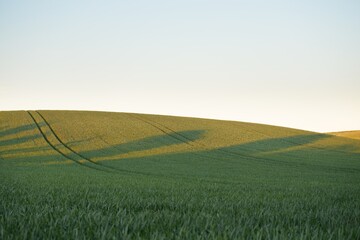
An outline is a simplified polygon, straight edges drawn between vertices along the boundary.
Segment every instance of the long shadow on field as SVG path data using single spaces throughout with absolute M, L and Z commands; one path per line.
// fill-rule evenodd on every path
M 44 151 L 53 149 L 48 145 L 41 146 L 25 147 L 20 147 L 16 145 L 19 144 L 35 140 L 35 139 L 42 138 L 42 136 L 40 135 L 38 136 L 37 134 L 37 137 L 32 139 L 28 136 L 20 139 L 20 141 L 16 141 L 16 139 L 11 139 L 8 141 L 13 141 L 13 144 L 10 149 L 6 149 L 4 150 L 0 149 L 0 155 L 3 154 L 17 154 L 31 153 Z M 72 141 L 68 143 L 72 145 L 77 145 L 87 141 L 89 140 L 82 140 L 80 141 Z M 6 146 L 1 144 L 0 142 L 0 146 Z M 10 146 L 11 144 L 7 145 Z
M 37 129 L 36 124 L 29 124 L 21 126 L 7 129 L 3 130 L 0 131 L 0 151 L 2 146 L 3 147 L 8 146 L 24 143 L 38 139 L 42 137 L 40 133 L 30 134 L 30 132 L 27 134 L 23 134 L 27 131 L 33 130 Z M 20 134 L 25 135 L 23 136 L 18 137 L 19 133 Z
M 258 158 L 270 160 L 272 159 L 279 162 L 298 163 L 307 163 L 309 164 L 322 162 L 328 164 L 334 161 L 345 161 L 353 159 L 360 160 L 360 154 L 355 152 L 357 146 L 344 144 L 335 148 L 333 147 L 317 145 L 308 145 L 308 144 L 327 138 L 332 138 L 332 136 L 321 134 L 310 134 L 308 135 L 300 135 L 282 138 L 268 139 L 232 146 L 221 148 L 222 151 L 234 153 L 241 153 Z
M 4 130 L 0 130 L 0 138 L 6 137 L 6 136 L 18 134 L 25 131 L 32 130 L 36 129 L 36 124 L 28 124 L 26 125 L 25 125 L 17 127 Z
M 63 156 L 59 156 L 56 154 L 47 154 L 53 150 L 49 145 L 44 142 L 40 147 L 38 144 L 43 138 L 43 137 L 38 131 L 36 124 L 27 124 L 17 127 L 11 128 L 5 127 L 0 130 L 0 159 L 4 160 L 5 159 L 9 160 L 12 159 L 31 161 L 34 160 L 44 160 L 46 157 L 53 160 L 57 158 L 63 159 Z M 87 140 L 83 140 L 79 141 L 71 141 L 70 144 L 75 145 L 82 143 Z M 45 124 L 40 122 L 39 126 L 43 126 Z
M 197 153 L 197 154 L 201 153 L 206 159 L 206 156 L 214 156 L 220 159 L 228 160 L 229 159 L 235 160 L 238 159 L 255 159 L 263 160 L 267 158 L 263 157 L 258 157 L 278 151 L 283 152 L 287 152 L 287 150 L 293 147 L 297 147 L 314 142 L 327 137 L 327 135 L 319 134 L 313 134 L 311 135 L 305 135 L 289 137 L 281 138 L 268 139 L 235 145 L 208 150 L 202 151 L 181 153 L 185 156 L 189 155 L 188 159 L 192 154 Z M 131 143 L 131 145 L 136 145 L 140 143 L 136 141 Z M 91 152 L 95 155 L 100 155 L 95 151 Z M 116 147 L 122 147 L 122 145 Z M 155 155 L 160 157 L 161 155 Z M 167 157 L 170 154 L 166 154 Z
M 87 151 L 83 151 L 77 152 L 88 159 L 100 157 L 104 158 L 133 152 L 159 148 L 179 144 L 187 144 L 192 141 L 199 139 L 205 131 L 203 130 L 194 130 L 192 131 L 185 131 L 164 135 L 160 135 L 144 138 L 139 140 L 111 146 L 100 149 Z M 47 150 L 51 150 L 50 146 L 41 146 L 37 147 L 33 141 L 34 140 L 42 137 L 40 133 L 33 135 L 28 135 L 18 138 L 16 136 L 13 138 L 0 141 L 0 146 L 12 145 L 11 148 L 6 150 L 0 149 L 0 157 L 7 154 L 12 156 L 7 156 L 6 159 L 16 159 L 25 161 L 26 159 L 33 160 L 37 157 L 43 159 L 45 155 L 36 155 L 36 153 Z M 1 136 L 5 137 L 11 135 L 22 134 L 27 131 L 38 127 L 34 124 L 30 124 L 12 129 L 8 129 L 1 132 Z M 26 142 L 31 143 L 29 147 L 20 148 L 15 145 Z M 66 143 L 66 145 L 75 146 L 84 141 L 74 141 Z M 59 154 L 48 155 L 52 160 L 56 155 L 61 159 L 64 157 Z M 186 136 L 186 140 L 176 137 L 180 134 Z M 26 153 L 31 153 L 31 156 L 26 157 Z M 40 122 L 41 125 L 46 123 Z
M 167 135 L 161 135 L 144 138 L 139 140 L 88 151 L 79 151 L 80 154 L 90 159 L 103 158 L 99 163 L 109 167 L 129 170 L 134 172 L 155 173 L 159 171 L 169 174 L 181 174 L 185 176 L 193 171 L 193 175 L 202 175 L 206 176 L 226 174 L 239 174 L 261 169 L 266 172 L 283 168 L 296 170 L 303 169 L 309 170 L 320 169 L 350 171 L 359 170 L 360 154 L 352 152 L 357 150 L 354 145 L 338 145 L 334 148 L 326 147 L 310 147 L 305 145 L 327 138 L 334 137 L 323 134 L 314 134 L 302 135 L 280 138 L 267 139 L 241 144 L 202 151 L 167 154 L 160 154 L 149 156 L 133 158 L 121 158 L 122 154 L 153 149 L 180 144 L 197 145 L 191 142 L 201 138 L 206 130 L 194 130 L 171 133 Z M 35 123 L 16 128 L 0 131 L 0 142 L 0 146 L 13 145 L 11 149 L 0 151 L 0 154 L 14 154 L 12 158 L 25 162 L 46 162 L 46 160 L 64 159 L 60 154 L 36 155 L 36 151 L 47 150 L 44 146 L 24 148 L 16 148 L 16 144 L 31 141 L 40 137 L 40 135 L 27 135 L 21 138 L 1 139 L 6 136 L 13 135 L 36 128 Z M 76 142 L 66 142 L 73 147 Z M 31 156 L 25 155 L 32 152 Z M 185 136 L 183 139 L 178 136 Z M 109 159 L 118 156 L 119 158 Z
M 34 134 L 32 135 L 20 137 L 17 137 L 9 139 L 4 140 L 0 140 L 0 147 L 8 146 L 11 145 L 15 145 L 23 143 L 37 139 L 43 137 L 39 134 Z
M 182 131 L 164 135 L 153 136 L 134 141 L 116 145 L 111 146 L 97 150 L 84 151 L 80 152 L 83 155 L 90 158 L 97 157 L 109 157 L 128 153 L 147 150 L 174 145 L 181 144 L 187 144 L 198 139 L 200 139 L 205 132 L 205 130 L 193 130 L 191 131 Z M 187 137 L 183 139 L 181 139 L 178 137 L 180 134 Z
M 311 143 L 322 139 L 327 138 L 327 135 L 319 134 L 313 134 L 309 135 L 300 135 L 281 138 L 273 138 L 256 141 L 242 144 L 228 147 L 223 149 L 227 151 L 241 152 L 245 151 L 249 153 L 256 154 L 284 150 L 295 146 L 299 146 Z
M 237 174 L 247 174 L 250 172 L 261 172 L 260 169 L 266 174 L 273 171 L 275 173 L 282 169 L 287 173 L 293 172 L 310 171 L 325 171 L 356 172 L 360 171 L 360 154 L 351 152 L 343 152 L 330 148 L 320 148 L 303 146 L 330 136 L 322 134 L 310 134 L 306 135 L 262 140 L 204 151 L 190 152 L 171 154 L 163 154 L 141 157 L 105 161 L 101 163 L 114 167 L 120 167 L 135 171 L 155 172 L 159 169 L 170 174 L 182 174 L 185 176 L 193 172 L 196 175 L 216 175 L 220 176 L 230 174 L 237 176 Z

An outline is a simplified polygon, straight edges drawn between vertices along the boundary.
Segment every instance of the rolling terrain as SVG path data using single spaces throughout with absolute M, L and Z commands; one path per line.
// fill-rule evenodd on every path
M 356 139 L 360 140 L 360 130 L 356 130 L 358 131 L 347 131 L 337 132 L 333 132 L 329 133 L 329 134 L 341 137 L 352 138 L 352 139 Z
M 99 238 L 208 239 L 270 238 L 293 239 L 341 239 L 360 239 L 360 140 L 294 129 L 252 123 L 142 114 L 80 111 L 10 111 L 0 113 L 0 222 L 0 239 L 79 238 Z

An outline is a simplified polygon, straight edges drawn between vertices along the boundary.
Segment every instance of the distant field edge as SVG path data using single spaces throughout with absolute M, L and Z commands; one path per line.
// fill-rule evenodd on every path
M 354 130 L 352 131 L 347 131 L 333 132 L 326 133 L 328 134 L 340 137 L 342 137 L 354 139 L 360 140 L 360 130 Z
M 207 117 L 185 116 L 181 115 L 165 114 L 152 113 L 130 112 L 124 111 L 118 112 L 114 111 L 98 110 L 80 110 L 58 109 L 32 109 L 20 110 L 16 109 L 18 110 L 0 110 L 0 112 L 26 112 L 30 111 L 37 112 L 42 112 L 46 111 L 55 112 L 83 112 L 104 113 L 120 113 L 129 114 L 140 115 L 157 116 L 168 117 L 183 118 L 192 119 L 207 120 L 216 121 L 231 122 L 248 123 L 263 126 L 281 127 L 282 128 L 292 130 L 298 130 L 305 131 L 309 133 L 319 133 L 319 132 L 303 129 L 292 127 L 263 123 L 254 122 L 237 120 L 231 119 L 223 119 Z M 325 134 L 329 134 L 334 135 L 333 133 L 322 133 Z

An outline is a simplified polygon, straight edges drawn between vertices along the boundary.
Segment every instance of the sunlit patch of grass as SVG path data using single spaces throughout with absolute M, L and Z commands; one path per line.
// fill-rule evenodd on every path
M 329 134 L 341 137 L 353 139 L 360 140 L 360 130 L 356 131 L 351 131 L 335 132 L 329 133 Z

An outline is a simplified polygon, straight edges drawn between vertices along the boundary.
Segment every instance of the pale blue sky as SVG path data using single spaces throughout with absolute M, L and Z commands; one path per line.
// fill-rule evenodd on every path
M 0 0 L 0 110 L 31 109 L 68 109 L 150 113 L 237 120 L 271 124 L 317 131 L 331 131 L 360 129 L 360 0 L 257 1 L 214 0 L 120 1 L 34 1 Z

